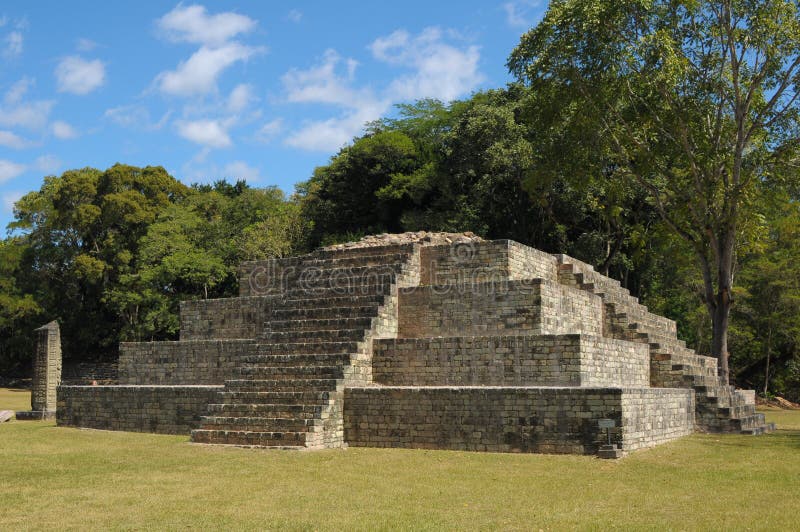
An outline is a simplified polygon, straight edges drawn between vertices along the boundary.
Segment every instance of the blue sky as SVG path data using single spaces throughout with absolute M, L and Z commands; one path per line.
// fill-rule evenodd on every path
M 16 1 L 0 3 L 0 228 L 12 220 L 12 203 L 26 192 L 40 188 L 44 175 L 57 175 L 68 169 L 89 166 L 103 169 L 117 162 L 135 165 L 160 165 L 186 183 L 243 178 L 255 186 L 277 185 L 288 193 L 361 130 L 364 122 L 392 114 L 394 104 L 429 97 L 450 101 L 481 89 L 504 86 L 511 79 L 503 65 L 522 32 L 539 20 L 546 5 L 539 0 L 433 2 L 412 0 L 391 3 L 337 1 L 273 2 L 240 0 L 199 3 L 82 1 Z

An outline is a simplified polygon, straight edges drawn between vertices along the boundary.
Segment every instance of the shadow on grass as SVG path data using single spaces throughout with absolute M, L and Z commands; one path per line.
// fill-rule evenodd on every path
M 722 448 L 742 448 L 759 449 L 763 450 L 775 448 L 782 448 L 788 446 L 800 448 L 800 430 L 792 429 L 782 429 L 778 428 L 775 432 L 768 434 L 755 436 L 720 434 L 706 434 L 707 439 L 707 443 Z

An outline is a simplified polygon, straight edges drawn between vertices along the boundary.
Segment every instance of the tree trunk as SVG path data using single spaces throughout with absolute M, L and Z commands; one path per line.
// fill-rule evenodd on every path
M 734 240 L 733 227 L 729 226 L 720 236 L 719 241 L 720 243 L 716 257 L 717 267 L 717 288 L 714 299 L 713 310 L 711 314 L 713 331 L 712 340 L 712 355 L 718 359 L 718 373 L 724 384 L 728 384 L 730 375 L 729 370 L 728 333 L 730 312 L 733 301 L 732 292 L 734 252 Z
M 772 327 L 770 326 L 768 330 L 767 344 L 766 349 L 766 360 L 765 377 L 763 393 L 764 397 L 767 397 L 768 391 L 769 379 L 770 363 L 772 343 Z
M 717 299 L 717 305 L 712 316 L 712 354 L 718 361 L 718 374 L 723 380 L 726 385 L 729 381 L 729 368 L 728 361 L 729 357 L 728 346 L 728 332 L 730 309 L 730 300 L 725 296 L 720 293 Z

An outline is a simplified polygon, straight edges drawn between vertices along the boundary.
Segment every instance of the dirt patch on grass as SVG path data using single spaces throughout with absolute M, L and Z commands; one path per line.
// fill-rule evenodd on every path
M 782 397 L 776 397 L 769 399 L 765 399 L 758 396 L 756 400 L 758 406 L 763 406 L 777 408 L 781 409 L 796 410 L 800 410 L 800 404 L 795 403 L 788 400 Z

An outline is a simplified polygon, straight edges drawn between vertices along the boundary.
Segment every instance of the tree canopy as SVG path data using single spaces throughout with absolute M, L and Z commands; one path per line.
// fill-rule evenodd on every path
M 577 164 L 607 172 L 605 179 L 629 179 L 642 188 L 665 223 L 692 248 L 704 281 L 703 299 L 713 323 L 712 353 L 719 358 L 721 375 L 728 377 L 727 335 L 737 252 L 759 229 L 755 210 L 764 182 L 794 178 L 798 155 L 798 130 L 800 111 L 797 89 L 800 78 L 800 4 L 786 0 L 713 2 L 554 0 L 541 23 L 524 35 L 507 62 L 511 71 L 532 88 L 543 104 L 545 124 L 557 130 L 557 139 L 579 139 L 584 147 L 574 159 L 571 150 L 549 152 L 551 172 L 554 163 Z

